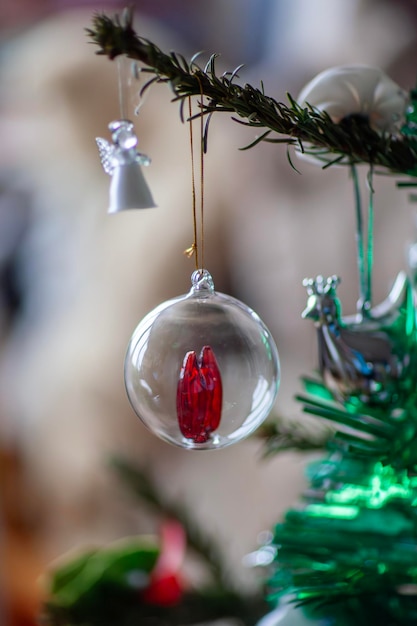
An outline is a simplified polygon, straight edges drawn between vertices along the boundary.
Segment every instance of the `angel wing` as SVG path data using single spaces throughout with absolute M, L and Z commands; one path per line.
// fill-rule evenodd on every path
M 115 146 L 103 138 L 99 137 L 95 139 L 98 149 L 101 162 L 104 170 L 107 174 L 112 175 L 115 169 L 114 160 Z

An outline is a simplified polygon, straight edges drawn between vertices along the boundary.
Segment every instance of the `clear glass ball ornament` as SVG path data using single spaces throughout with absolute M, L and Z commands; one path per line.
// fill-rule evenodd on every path
M 239 441 L 250 435 L 267 417 L 274 403 L 279 386 L 280 370 L 278 351 L 270 332 L 256 313 L 237 299 L 215 291 L 212 278 L 207 270 L 196 270 L 191 277 L 191 292 L 160 304 L 139 323 L 130 340 L 125 361 L 125 383 L 128 397 L 134 410 L 146 426 L 156 435 L 167 442 L 188 449 L 220 449 Z

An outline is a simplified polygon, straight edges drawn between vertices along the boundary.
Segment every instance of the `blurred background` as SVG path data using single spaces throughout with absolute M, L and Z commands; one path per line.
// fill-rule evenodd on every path
M 116 65 L 96 55 L 84 32 L 96 10 L 114 13 L 124 4 L 65 0 L 3 0 L 0 6 L 0 623 L 5 626 L 33 626 L 43 591 L 39 579 L 52 560 L 75 547 L 155 530 L 155 521 L 132 500 L 109 467 L 108 458 L 118 453 L 148 469 L 164 495 L 186 503 L 200 524 L 215 536 L 227 556 L 231 577 L 249 588 L 259 583 L 254 573 L 243 568 L 242 557 L 256 547 L 257 533 L 272 526 L 302 490 L 304 459 L 292 452 L 265 462 L 260 441 L 252 439 L 220 452 L 184 452 L 154 438 L 133 414 L 123 390 L 123 360 L 128 339 L 140 319 L 158 303 L 188 291 L 193 263 L 181 254 L 192 240 L 190 170 L 188 136 L 166 86 L 152 87 L 135 119 L 140 149 L 153 159 L 146 176 L 158 206 L 155 210 L 107 216 L 109 180 L 101 168 L 94 140 L 96 136 L 108 137 L 107 123 L 119 117 Z M 227 292 L 256 309 L 273 333 L 281 356 L 282 378 L 276 411 L 290 421 L 303 419 L 293 399 L 299 376 L 316 368 L 316 345 L 313 325 L 299 317 L 307 298 L 301 281 L 306 275 L 339 273 L 343 313 L 353 313 L 358 296 L 352 187 L 344 168 L 321 169 L 311 163 L 297 162 L 301 175 L 288 166 L 285 147 L 264 144 L 244 153 L 238 150 L 253 140 L 254 131 L 233 123 L 226 115 L 212 120 L 206 164 L 206 256 L 217 290 Z M 406 90 L 415 85 L 416 1 L 361 0 L 144 0 L 136 3 L 135 29 L 165 50 L 173 49 L 189 58 L 197 51 L 220 52 L 219 72 L 244 63 L 239 82 L 264 83 L 267 94 L 284 101 L 288 90 L 295 98 L 303 85 L 322 69 L 341 64 L 365 64 L 381 66 Z M 397 272 L 406 267 L 406 248 L 415 240 L 414 210 L 405 192 L 397 191 L 393 179 L 380 177 L 376 182 L 375 267 L 375 303 L 384 299 Z

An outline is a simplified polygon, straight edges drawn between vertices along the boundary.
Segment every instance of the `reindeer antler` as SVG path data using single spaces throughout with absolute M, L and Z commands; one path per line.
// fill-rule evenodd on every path
M 305 278 L 302 283 L 304 287 L 306 287 L 308 295 L 323 295 L 331 293 L 335 291 L 338 285 L 341 281 L 337 275 L 333 275 L 325 279 L 322 275 L 318 275 L 315 279 L 311 278 Z

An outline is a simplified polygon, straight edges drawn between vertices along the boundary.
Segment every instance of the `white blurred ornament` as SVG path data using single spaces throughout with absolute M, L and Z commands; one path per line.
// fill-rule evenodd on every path
M 215 291 L 213 281 L 207 270 L 196 270 L 192 276 L 192 286 L 189 293 L 163 303 L 150 312 L 140 323 L 133 334 L 128 347 L 125 363 L 125 381 L 128 396 L 134 410 L 148 428 L 166 442 L 189 449 L 217 449 L 225 447 L 247 437 L 266 419 L 275 401 L 280 379 L 279 357 L 275 343 L 269 331 L 256 313 L 237 299 Z
M 109 127 L 112 133 L 113 144 L 102 138 L 96 138 L 103 169 L 112 177 L 110 188 L 110 195 L 108 213 L 116 213 L 125 210 L 151 208 L 156 206 L 151 193 L 141 170 L 141 166 L 147 166 L 151 163 L 149 157 L 138 152 L 136 148 L 138 141 L 134 131 L 134 126 L 132 122 L 123 119 L 110 122 Z
M 341 66 L 328 69 L 320 73 L 304 87 L 297 98 L 297 102 L 302 106 L 310 105 L 318 110 L 327 112 L 333 122 L 338 123 L 344 118 L 354 115 L 361 115 L 368 118 L 370 126 L 376 131 L 392 133 L 398 130 L 404 117 L 405 111 L 408 101 L 408 93 L 402 89 L 380 69 L 363 65 L 356 66 Z

